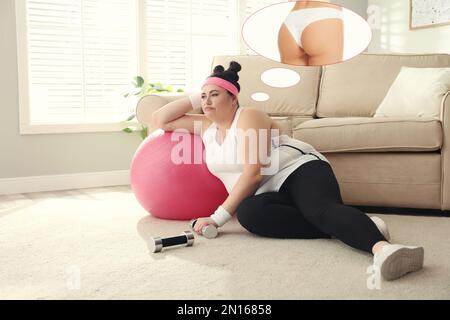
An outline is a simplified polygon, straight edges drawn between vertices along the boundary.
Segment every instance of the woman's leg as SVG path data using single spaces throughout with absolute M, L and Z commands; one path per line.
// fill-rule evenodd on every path
M 290 200 L 288 195 L 277 192 L 269 192 L 251 196 L 242 201 L 237 210 L 237 218 L 241 225 L 250 232 L 261 236 L 277 238 L 298 238 L 303 239 L 326 238 L 330 238 L 330 236 L 324 233 L 315 227 L 303 217 L 301 213 L 295 208 Z
M 332 236 L 355 248 L 372 253 L 372 248 L 376 243 L 386 240 L 372 220 L 363 212 L 356 208 L 344 205 L 341 196 L 339 186 L 331 167 L 327 162 L 320 160 L 313 160 L 296 169 L 286 180 L 281 187 L 280 192 L 288 194 L 296 207 L 309 222 L 323 232 Z

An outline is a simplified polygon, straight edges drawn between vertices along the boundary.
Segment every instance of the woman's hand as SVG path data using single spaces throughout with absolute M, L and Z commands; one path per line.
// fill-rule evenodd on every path
M 208 217 L 206 218 L 198 218 L 194 226 L 194 230 L 197 234 L 202 235 L 202 228 L 208 225 L 215 225 L 213 226 L 217 227 L 217 225 L 212 218 Z

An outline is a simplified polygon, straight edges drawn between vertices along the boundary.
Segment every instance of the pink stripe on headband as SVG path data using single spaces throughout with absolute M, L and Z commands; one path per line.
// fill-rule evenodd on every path
M 229 91 L 236 96 L 238 95 L 238 90 L 235 85 L 228 81 L 218 77 L 209 77 L 205 82 L 202 87 L 202 89 L 205 85 L 209 84 L 213 84 L 221 87 Z

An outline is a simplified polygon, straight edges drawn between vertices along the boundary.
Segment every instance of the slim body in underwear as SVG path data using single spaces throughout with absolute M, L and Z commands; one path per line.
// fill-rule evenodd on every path
M 344 44 L 343 33 L 343 25 L 342 8 L 332 4 L 316 1 L 302 1 L 297 3 L 286 18 L 280 29 L 278 39 L 278 43 L 280 54 L 280 62 L 285 63 L 299 65 L 323 65 L 341 62 L 343 57 L 343 48 Z

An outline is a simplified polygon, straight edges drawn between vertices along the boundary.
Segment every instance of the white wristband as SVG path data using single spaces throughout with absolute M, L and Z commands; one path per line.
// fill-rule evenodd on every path
M 193 109 L 201 107 L 201 93 L 194 93 L 190 95 L 189 98 Z
M 210 216 L 214 221 L 217 225 L 219 227 L 223 226 L 223 225 L 231 219 L 232 219 L 232 215 L 228 214 L 230 213 L 222 206 L 220 206 L 216 209 L 215 213 Z

